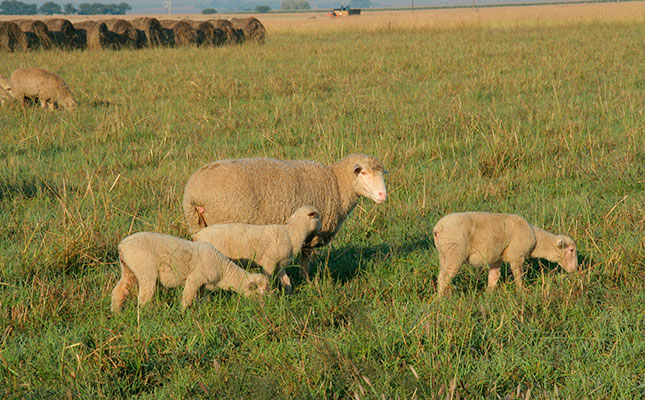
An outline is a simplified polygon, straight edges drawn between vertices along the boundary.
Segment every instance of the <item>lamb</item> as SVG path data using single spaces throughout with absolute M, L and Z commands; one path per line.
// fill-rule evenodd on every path
M 168 235 L 148 232 L 139 232 L 122 239 L 118 247 L 122 277 L 112 292 L 111 312 L 118 313 L 132 286 L 137 282 L 139 287 L 138 301 L 141 306 L 150 301 L 154 293 L 157 280 L 165 287 L 175 287 L 185 283 L 182 299 L 182 311 L 190 306 L 199 289 L 203 286 L 211 290 L 215 288 L 230 289 L 248 297 L 252 295 L 263 295 L 269 290 L 269 280 L 262 274 L 246 272 L 224 256 L 209 243 L 201 242 L 193 242 Z
M 4 81 L 0 81 L 0 86 L 18 100 L 24 108 L 26 104 L 27 98 L 38 98 L 42 108 L 46 107 L 50 110 L 55 109 L 55 102 L 70 111 L 75 111 L 77 104 L 70 90 L 62 79 L 56 75 L 48 71 L 38 68 L 26 68 L 15 70 L 11 75 L 8 82 Z
M 385 168 L 378 159 L 368 155 L 352 154 L 329 166 L 309 160 L 280 160 L 264 158 L 232 159 L 216 161 L 202 167 L 191 175 L 185 187 L 183 201 L 184 214 L 192 235 L 209 225 L 227 223 L 242 223 L 262 225 L 273 224 L 284 224 L 297 208 L 304 204 L 311 205 L 320 211 L 322 227 L 319 232 L 307 239 L 302 248 L 300 264 L 304 275 L 308 277 L 308 267 L 313 247 L 323 246 L 330 241 L 356 205 L 360 195 L 367 197 L 380 204 L 386 201 L 387 195 L 384 178 Z
M 261 267 L 267 276 L 271 276 L 275 272 L 276 268 L 280 268 L 280 281 L 286 293 L 290 294 L 292 290 L 291 282 L 284 268 L 294 256 L 300 252 L 303 244 L 307 237 L 313 233 L 317 233 L 321 228 L 318 209 L 310 206 L 302 206 L 289 219 L 285 225 L 272 225 L 228 224 L 211 225 L 192 236 L 194 241 L 204 241 L 210 243 L 227 257 L 238 263 L 243 262 L 254 262 Z
M 438 286 L 437 297 L 443 297 L 449 289 L 450 284 L 462 264 L 466 263 L 478 267 L 489 266 L 488 283 L 488 291 L 493 291 L 500 277 L 501 262 L 509 262 L 518 291 L 522 289 L 523 264 L 526 257 L 543 258 L 559 264 L 568 272 L 576 271 L 578 265 L 576 243 L 571 237 L 564 235 L 555 235 L 532 225 L 519 215 L 476 212 L 466 212 L 446 215 L 438 221 L 433 229 L 434 241 L 440 256 L 440 270 L 438 278 Z

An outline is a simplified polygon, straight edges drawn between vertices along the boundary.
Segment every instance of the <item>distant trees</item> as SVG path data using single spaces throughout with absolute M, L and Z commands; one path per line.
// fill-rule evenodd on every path
M 32 15 L 37 14 L 37 10 L 38 8 L 36 4 L 27 4 L 21 1 L 13 0 L 5 0 L 0 3 L 0 15 Z
M 266 13 L 270 11 L 271 9 L 271 7 L 267 5 L 257 5 L 255 9 L 256 12 L 261 13 Z
M 217 10 L 213 8 L 206 8 L 202 10 L 202 14 L 208 15 L 209 14 L 216 14 L 217 12 Z
M 61 6 L 53 2 L 50 1 L 45 3 L 39 8 L 39 13 L 47 15 L 60 14 L 62 13 L 62 10 Z
M 127 3 L 112 4 L 94 3 L 80 3 L 78 9 L 72 4 L 68 3 L 62 7 L 53 1 L 49 1 L 43 4 L 40 8 L 35 4 L 28 4 L 18 0 L 5 0 L 0 3 L 0 15 L 28 15 L 43 14 L 47 15 L 60 14 L 73 14 L 77 13 L 83 15 L 124 15 L 126 11 L 131 10 L 131 6 Z
M 78 11 L 74 5 L 70 3 L 66 3 L 68 4 L 65 4 L 63 9 L 63 13 L 67 15 L 76 14 Z
M 307 0 L 282 0 L 280 7 L 283 10 L 294 10 L 309 9 L 311 8 Z
M 131 9 L 130 5 L 124 2 L 117 4 L 89 3 L 80 3 L 78 9 L 78 15 L 124 15 L 127 11 Z

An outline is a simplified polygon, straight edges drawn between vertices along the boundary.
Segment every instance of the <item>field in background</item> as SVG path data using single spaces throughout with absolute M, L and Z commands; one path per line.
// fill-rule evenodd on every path
M 384 13 L 344 19 L 265 18 L 268 34 L 265 46 L 98 51 L 2 53 L 1 75 L 20 67 L 39 66 L 62 75 L 81 104 L 76 114 L 5 105 L 0 113 L 0 398 L 499 398 L 636 398 L 645 396 L 645 308 L 645 177 L 645 29 L 642 2 L 571 6 L 519 8 Z M 181 290 L 159 289 L 149 307 L 139 310 L 132 296 L 122 315 L 109 314 L 110 292 L 119 277 L 116 243 L 131 232 L 149 230 L 187 237 L 180 206 L 183 187 L 189 175 L 204 163 L 221 158 L 256 156 L 314 159 L 328 164 L 353 151 L 377 155 L 387 166 L 388 201 L 379 207 L 364 198 L 330 245 L 316 253 L 312 282 L 299 281 L 295 267 L 289 271 L 298 283 L 293 296 L 275 295 L 260 303 L 219 291 L 210 293 L 185 314 L 180 313 Z M 464 210 L 515 212 L 547 230 L 571 234 L 579 243 L 580 272 L 568 275 L 548 262 L 532 262 L 527 272 L 525 293 L 516 294 L 506 267 L 496 294 L 485 295 L 486 272 L 465 266 L 455 280 L 451 298 L 434 302 L 438 257 L 428 232 L 445 213 Z

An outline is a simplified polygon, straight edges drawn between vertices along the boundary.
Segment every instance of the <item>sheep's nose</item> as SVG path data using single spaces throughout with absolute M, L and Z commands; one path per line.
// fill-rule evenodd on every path
M 387 197 L 387 193 L 383 191 L 378 191 L 376 194 L 375 199 L 377 203 L 382 203 L 386 201 Z

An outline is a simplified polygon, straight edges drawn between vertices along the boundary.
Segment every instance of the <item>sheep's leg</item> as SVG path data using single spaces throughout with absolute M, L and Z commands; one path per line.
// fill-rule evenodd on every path
M 499 261 L 490 266 L 490 269 L 488 275 L 488 285 L 487 290 L 488 292 L 492 292 L 495 288 L 500 278 L 501 272 L 501 261 Z
M 281 285 L 286 295 L 291 295 L 293 291 L 293 288 L 289 277 L 286 272 L 286 268 L 282 268 L 279 273 L 279 277 Z
M 200 274 L 196 273 L 192 273 L 186 278 L 185 285 L 182 296 L 182 311 L 185 311 L 188 306 L 189 308 L 192 304 L 194 299 L 202 287 L 207 283 L 207 279 L 206 279 Z
M 130 288 L 136 283 L 136 278 L 134 274 L 130 268 L 121 260 L 121 268 L 122 276 L 120 280 L 115 287 L 112 292 L 111 311 L 114 313 L 118 313 L 120 310 L 125 299 L 130 292 Z
M 463 262 L 463 257 L 453 254 L 448 255 L 440 255 L 440 270 L 437 281 L 438 283 L 437 298 L 440 298 L 447 294 L 448 289 L 449 290 L 452 280 L 456 275 L 460 267 Z
M 524 259 L 520 259 L 522 260 L 518 260 L 510 262 L 511 270 L 513 274 L 516 287 L 519 292 L 523 289 L 523 267 Z

